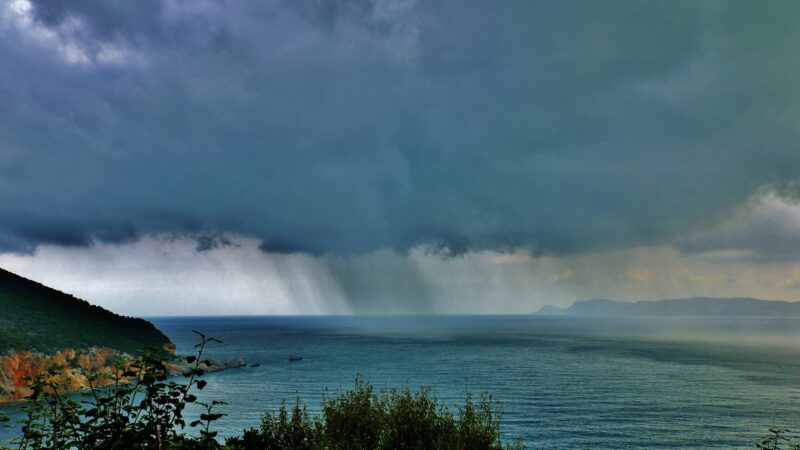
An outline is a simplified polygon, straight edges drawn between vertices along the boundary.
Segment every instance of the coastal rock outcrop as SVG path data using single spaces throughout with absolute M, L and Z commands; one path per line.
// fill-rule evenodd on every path
M 87 374 L 94 372 L 112 374 L 117 370 L 117 362 L 123 354 L 109 348 L 93 347 L 87 350 L 81 351 L 68 349 L 50 354 L 45 354 L 25 351 L 13 352 L 0 357 L 0 403 L 20 400 L 31 394 L 30 380 L 50 370 L 57 369 L 58 373 L 54 381 L 65 390 L 73 391 L 89 387 L 89 381 Z M 95 385 L 109 384 L 113 380 L 101 378 L 95 381 Z
M 225 361 L 225 366 L 228 368 L 235 368 L 244 367 L 247 365 L 243 359 L 239 358 L 236 358 Z
M 0 357 L 0 404 L 22 400 L 31 394 L 30 380 L 50 371 L 56 373 L 52 380 L 64 391 L 75 391 L 91 387 L 88 375 L 94 373 L 98 374 L 119 375 L 128 367 L 126 361 L 131 361 L 134 357 L 110 348 L 93 347 L 82 351 L 70 349 L 47 354 L 26 351 L 12 352 Z M 246 367 L 247 363 L 242 358 L 234 358 L 223 363 L 213 359 L 203 359 L 199 367 L 208 373 L 234 368 Z M 170 375 L 177 376 L 188 372 L 194 367 L 181 356 L 171 356 L 164 362 Z M 111 377 L 99 377 L 91 382 L 96 387 L 114 383 Z
M 0 269 L 0 333 L 0 403 L 22 400 L 32 393 L 30 385 L 32 379 L 51 371 L 55 374 L 52 379 L 62 391 L 76 391 L 90 386 L 89 374 L 122 374 L 128 361 L 153 349 L 165 349 L 163 359 L 170 374 L 177 376 L 192 369 L 183 357 L 175 356 L 176 348 L 169 338 L 148 321 L 140 318 L 124 317 L 72 296 Z M 243 360 L 237 358 L 224 362 L 205 360 L 200 365 L 206 373 L 247 365 Z M 113 377 L 101 377 L 92 382 L 96 386 L 113 383 Z
M 199 364 L 199 368 L 208 373 L 222 371 L 227 369 L 247 367 L 247 363 L 242 359 L 236 358 L 228 360 L 224 363 L 212 358 L 204 358 Z M 167 367 L 171 375 L 180 375 L 189 372 L 193 367 L 195 363 L 189 364 L 184 358 L 176 357 L 176 358 L 167 362 Z
M 0 402 L 16 401 L 30 395 L 30 380 L 51 370 L 58 373 L 54 378 L 60 389 L 71 391 L 89 387 L 88 373 L 114 373 L 120 357 L 140 354 L 151 349 L 164 349 L 174 355 L 175 348 L 166 335 L 145 319 L 122 316 L 80 299 L 4 270 L 0 269 L 0 377 Z M 109 384 L 111 379 L 97 379 L 97 384 Z

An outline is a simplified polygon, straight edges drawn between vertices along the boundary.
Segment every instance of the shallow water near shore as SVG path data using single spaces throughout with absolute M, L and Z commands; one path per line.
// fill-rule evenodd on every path
M 199 330 L 224 342 L 208 349 L 208 356 L 222 360 L 236 358 L 260 365 L 205 375 L 208 384 L 201 397 L 227 401 L 220 411 L 229 414 L 216 425 L 221 436 L 229 436 L 258 425 L 261 414 L 276 409 L 282 399 L 291 404 L 298 395 L 315 413 L 326 390 L 331 394 L 352 387 L 356 373 L 379 388 L 427 386 L 454 410 L 463 400 L 467 387 L 474 393 L 489 391 L 504 410 L 503 429 L 505 440 L 521 439 L 531 448 L 753 448 L 770 426 L 794 427 L 800 420 L 800 319 L 673 318 L 665 319 L 536 316 L 404 316 L 392 317 L 197 317 L 150 319 L 176 343 L 180 353 L 190 353 L 197 339 L 192 330 Z M 303 361 L 288 362 L 288 354 L 302 355 Z M 0 430 L 0 439 L 12 436 L 13 430 Z

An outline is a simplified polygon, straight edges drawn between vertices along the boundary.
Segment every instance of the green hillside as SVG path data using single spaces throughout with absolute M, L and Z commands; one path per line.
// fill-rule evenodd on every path
M 4 354 L 13 349 L 19 351 L 25 350 L 45 352 L 69 348 L 82 349 L 94 346 L 107 347 L 134 354 L 148 347 L 160 347 L 169 342 L 167 337 L 146 320 L 121 316 L 72 296 L 0 269 L 0 354 Z

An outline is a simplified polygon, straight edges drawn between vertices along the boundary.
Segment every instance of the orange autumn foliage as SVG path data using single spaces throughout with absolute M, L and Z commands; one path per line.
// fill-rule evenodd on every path
M 34 353 L 25 351 L 11 353 L 0 357 L 0 403 L 9 402 L 22 399 L 31 394 L 29 386 L 30 380 L 52 369 L 58 369 L 58 373 L 53 380 L 59 384 L 64 390 L 73 391 L 89 387 L 89 381 L 86 374 L 93 372 L 110 374 L 117 370 L 115 362 L 121 354 L 117 351 L 109 348 L 93 347 L 87 350 L 79 351 L 68 349 L 51 354 Z M 94 385 L 112 383 L 110 379 L 99 378 Z

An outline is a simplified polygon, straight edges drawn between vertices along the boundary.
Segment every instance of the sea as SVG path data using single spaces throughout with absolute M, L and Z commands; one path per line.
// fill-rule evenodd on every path
M 455 412 L 469 390 L 476 396 L 487 391 L 503 412 L 502 431 L 504 441 L 521 440 L 530 449 L 665 449 L 688 448 L 719 449 L 754 448 L 773 426 L 800 430 L 800 320 L 792 318 L 644 318 L 519 315 L 514 316 L 383 316 L 155 317 L 149 319 L 175 342 L 180 353 L 191 354 L 198 338 L 193 329 L 223 341 L 207 348 L 207 356 L 221 360 L 241 357 L 249 366 L 205 375 L 207 385 L 200 398 L 227 402 L 218 411 L 227 414 L 215 426 L 221 437 L 236 435 L 246 428 L 257 427 L 264 412 L 276 411 L 282 400 L 292 406 L 298 397 L 315 414 L 323 398 L 352 387 L 358 375 L 379 389 L 427 387 Z M 0 430 L 0 441 L 13 435 L 16 429 Z M 16 415 L 16 405 L 3 407 L 7 414 Z M 288 361 L 289 354 L 301 356 L 302 361 Z

